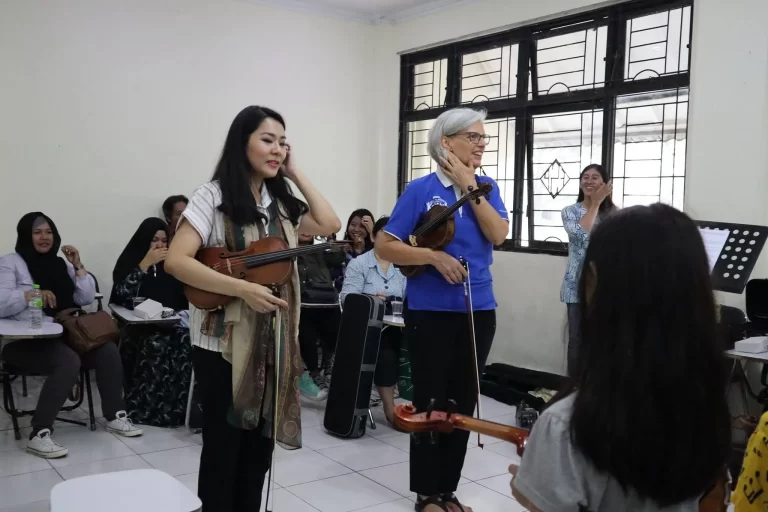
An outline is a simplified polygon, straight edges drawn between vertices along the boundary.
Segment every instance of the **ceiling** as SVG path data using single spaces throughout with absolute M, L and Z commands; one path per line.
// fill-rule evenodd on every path
M 339 18 L 370 23 L 396 23 L 414 17 L 431 13 L 448 6 L 468 2 L 473 0 L 255 0 L 256 2 L 269 4 L 294 10 L 298 10 L 321 14 Z

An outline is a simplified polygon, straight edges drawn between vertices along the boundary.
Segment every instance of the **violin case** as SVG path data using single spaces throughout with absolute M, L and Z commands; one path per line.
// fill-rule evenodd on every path
M 346 438 L 359 438 L 365 434 L 372 387 L 377 360 L 385 310 L 385 300 L 380 297 L 352 293 L 345 297 L 336 346 L 336 352 L 324 419 L 324 427 L 329 433 Z

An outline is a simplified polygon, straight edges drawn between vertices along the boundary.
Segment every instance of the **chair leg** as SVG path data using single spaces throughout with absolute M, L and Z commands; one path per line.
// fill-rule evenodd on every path
M 90 373 L 86 369 L 83 373 L 84 386 L 86 389 L 88 403 L 89 413 L 90 430 L 95 432 L 96 428 L 96 424 L 94 411 L 93 400 L 90 377 Z
M 18 421 L 17 413 L 13 397 L 11 382 L 10 377 L 7 373 L 2 376 L 2 383 L 4 398 L 4 405 L 6 410 L 11 417 L 14 431 L 14 436 L 16 440 L 20 440 L 21 436 L 20 427 Z
M 370 423 L 371 429 L 375 430 L 377 428 L 372 413 L 371 409 L 369 407 L 368 412 L 368 416 Z
M 195 383 L 195 373 L 193 368 L 191 374 L 189 392 L 186 411 L 185 425 L 188 430 L 191 430 L 190 425 L 191 410 L 192 406 L 193 395 Z
M 27 377 L 26 376 L 22 376 L 22 396 L 26 398 L 28 395 Z

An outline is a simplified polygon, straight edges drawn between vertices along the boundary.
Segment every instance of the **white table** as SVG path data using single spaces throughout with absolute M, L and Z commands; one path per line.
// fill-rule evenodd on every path
M 33 329 L 29 327 L 29 322 L 25 321 L 6 319 L 0 319 L 0 340 L 28 339 L 33 338 L 51 338 L 60 336 L 63 332 L 63 328 L 60 324 L 44 321 L 41 329 Z
M 725 356 L 733 360 L 728 379 L 728 388 L 733 382 L 734 378 L 737 374 L 743 409 L 746 415 L 748 409 L 747 394 L 754 395 L 741 362 L 754 362 L 764 364 L 768 364 L 768 351 L 758 353 L 744 352 L 733 349 L 725 351 Z
M 61 482 L 52 488 L 50 502 L 51 512 L 103 512 L 107 509 L 111 512 L 197 512 L 202 510 L 202 503 L 186 486 L 166 473 L 152 469 L 145 469 L 92 475 Z
M 383 323 L 387 326 L 401 327 L 405 327 L 405 323 L 402 316 L 385 315 L 383 319 Z
M 122 306 L 115 304 L 109 304 L 109 307 L 114 314 L 124 323 L 130 325 L 140 324 L 147 325 L 171 325 L 181 321 L 181 317 L 176 314 L 167 318 L 159 318 L 145 319 L 137 316 L 130 310 Z

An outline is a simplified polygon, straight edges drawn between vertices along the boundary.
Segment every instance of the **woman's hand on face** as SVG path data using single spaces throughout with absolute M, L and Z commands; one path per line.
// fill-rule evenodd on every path
M 242 290 L 240 291 L 239 296 L 242 299 L 255 311 L 259 313 L 265 313 L 275 311 L 280 307 L 287 308 L 288 306 L 287 302 L 275 296 L 269 288 L 258 284 L 244 281 Z
M 594 203 L 599 205 L 611 194 L 612 190 L 612 182 L 610 181 L 602 185 L 594 192 L 593 196 Z
M 460 187 L 462 191 L 466 190 L 468 186 L 475 186 L 476 182 L 474 169 L 462 163 L 453 153 L 445 152 L 445 156 L 440 158 L 440 164 L 446 176 L 454 183 Z
M 161 262 L 165 260 L 167 256 L 168 252 L 168 248 L 150 248 L 144 258 L 139 265 L 141 269 L 145 271 L 151 266 Z
M 62 246 L 62 251 L 67 259 L 73 266 L 78 267 L 82 264 L 81 263 L 79 252 L 74 246 L 68 245 Z
M 285 143 L 286 156 L 283 162 L 282 170 L 286 178 L 295 181 L 296 177 L 296 173 L 295 158 L 291 154 L 291 147 L 289 143 Z
M 365 228 L 369 234 L 371 241 L 373 241 L 373 230 L 374 222 L 373 220 L 370 216 L 366 215 L 362 217 L 362 223 Z

